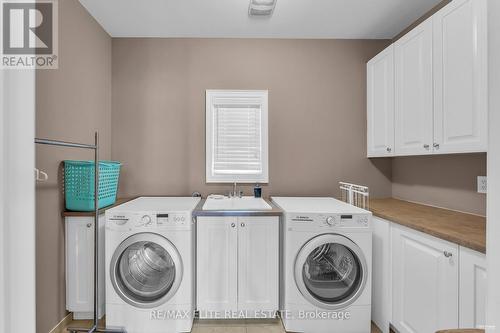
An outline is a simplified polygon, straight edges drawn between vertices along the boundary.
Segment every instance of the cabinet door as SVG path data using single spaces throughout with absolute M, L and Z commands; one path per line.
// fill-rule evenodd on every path
M 94 266 L 94 221 L 93 217 L 67 217 L 65 220 L 66 278 L 66 309 L 74 313 L 75 319 L 89 319 L 93 318 Z M 104 248 L 105 218 L 103 214 L 99 218 L 99 249 L 100 253 L 99 260 L 99 283 L 101 287 L 105 285 L 104 258 Z M 104 288 L 101 288 L 99 298 L 99 316 L 101 317 L 104 313 Z
M 458 246 L 440 239 L 398 226 L 392 226 L 393 275 L 393 310 L 392 323 L 400 333 L 424 333 L 435 332 L 441 329 L 452 329 L 458 327 Z
M 94 229 L 92 221 L 92 218 L 66 218 L 66 281 L 67 285 L 66 300 L 66 309 L 73 312 L 89 312 L 93 311 L 93 291 L 92 293 L 93 281 L 92 275 L 93 271 L 93 233 Z
M 270 313 L 278 310 L 279 294 L 279 217 L 240 217 L 238 220 L 238 265 L 239 269 L 238 280 L 238 310 L 247 312 L 248 317 L 256 317 L 256 311 L 262 312 L 257 315 Z
M 420 155 L 432 153 L 433 133 L 433 111 L 432 46 L 432 18 L 425 21 L 400 39 L 395 42 L 395 137 L 395 155 Z
M 485 315 L 487 284 L 486 261 L 486 255 L 461 246 L 460 251 L 460 328 L 485 328 Z
M 373 236 L 372 275 L 372 321 L 385 333 L 389 333 L 389 325 L 391 321 L 391 284 L 391 223 L 385 220 L 375 217 L 372 218 Z
M 374 157 L 393 156 L 394 152 L 394 46 L 391 45 L 367 63 L 367 153 L 368 157 Z
M 224 315 L 224 311 L 237 311 L 237 218 L 233 217 L 197 217 L 197 307 L 200 312 L 200 318 L 211 318 L 217 313 Z
M 487 24 L 486 0 L 455 0 L 433 15 L 434 27 L 434 104 L 435 119 L 434 136 L 436 152 L 443 153 L 487 151 Z

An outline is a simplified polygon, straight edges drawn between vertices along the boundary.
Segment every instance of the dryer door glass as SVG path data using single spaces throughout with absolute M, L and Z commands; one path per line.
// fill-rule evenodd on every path
M 338 303 L 350 298 L 359 287 L 362 276 L 362 269 L 358 258 L 348 248 L 343 245 L 335 243 L 327 243 L 315 248 L 309 255 L 303 266 L 303 276 L 304 282 L 309 292 L 319 300 L 329 303 Z
M 147 301 L 156 300 L 166 294 L 172 286 L 175 276 L 175 266 L 173 260 L 166 250 L 156 243 L 150 242 L 138 242 L 129 246 L 122 254 L 118 265 L 120 282 L 122 283 L 126 292 L 132 297 Z
M 360 295 L 366 282 L 366 262 L 361 250 L 357 245 L 347 238 L 340 235 L 332 234 L 325 234 L 317 237 L 311 240 L 302 248 L 297 258 L 295 270 L 297 284 L 302 294 L 312 303 L 326 309 L 341 309 L 353 303 Z
M 165 302 L 167 297 L 170 298 L 176 290 L 180 282 L 179 276 L 182 272 L 181 262 L 178 254 L 173 245 L 164 238 L 158 235 L 145 233 L 132 236 L 123 242 L 115 254 L 112 264 L 112 278 L 113 284 L 120 297 L 129 303 L 141 307 L 152 307 Z

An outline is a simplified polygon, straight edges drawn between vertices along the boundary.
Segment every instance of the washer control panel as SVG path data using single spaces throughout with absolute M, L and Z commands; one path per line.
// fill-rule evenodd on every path
M 191 223 L 191 214 L 187 212 L 173 212 L 165 213 L 143 212 L 130 213 L 106 214 L 106 227 L 109 229 L 131 230 L 137 228 L 151 228 L 174 227 L 189 226 Z
M 325 220 L 325 223 L 330 226 L 335 226 L 336 224 L 336 220 L 334 216 L 327 216 Z
M 177 213 L 171 213 L 167 214 L 157 214 L 157 225 L 160 226 L 170 226 L 183 225 L 187 225 L 189 221 L 189 214 Z
M 331 228 L 370 228 L 371 214 L 293 214 L 287 219 L 295 226 L 305 226 Z
M 152 226 L 153 222 L 153 218 L 149 215 L 143 215 L 140 219 L 137 225 L 138 226 Z

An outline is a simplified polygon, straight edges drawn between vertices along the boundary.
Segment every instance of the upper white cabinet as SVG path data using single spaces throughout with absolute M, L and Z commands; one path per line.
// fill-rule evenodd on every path
M 252 318 L 257 316 L 270 315 L 279 308 L 279 217 L 224 217 L 197 217 L 197 308 L 200 312 L 200 318 L 231 318 L 231 314 L 238 311 L 244 313 L 246 317 Z
M 392 323 L 400 333 L 426 333 L 435 332 L 441 329 L 448 329 L 457 328 L 459 324 L 458 312 L 459 304 L 459 270 L 458 245 L 418 232 L 399 226 L 393 226 L 392 231 L 393 289 L 392 294 Z
M 454 0 L 401 38 L 368 63 L 367 134 L 367 157 L 486 152 L 488 143 L 487 77 L 487 0 Z M 390 85 L 390 64 L 392 51 L 394 55 L 394 84 Z M 391 102 L 386 99 L 394 95 L 394 121 L 390 121 Z M 393 148 L 389 153 L 392 143 L 390 133 L 395 132 Z
M 367 63 L 367 76 L 368 80 L 367 91 L 367 131 L 367 144 L 367 153 L 369 157 L 393 156 L 394 152 L 394 47 L 391 45 Z
M 485 0 L 454 0 L 433 16 L 434 32 L 434 149 L 440 153 L 452 153 L 486 151 L 487 147 L 487 13 Z
M 460 328 L 484 328 L 486 323 L 485 316 L 487 285 L 486 260 L 486 256 L 483 254 L 464 247 L 460 247 L 460 316 Z
M 417 155 L 428 154 L 432 152 L 433 130 L 433 112 L 432 41 L 432 19 L 428 19 L 400 39 L 394 44 L 395 52 L 395 141 L 396 155 Z

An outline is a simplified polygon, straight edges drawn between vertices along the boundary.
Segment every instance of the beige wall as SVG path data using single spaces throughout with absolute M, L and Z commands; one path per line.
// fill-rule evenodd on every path
M 485 215 L 486 209 L 486 194 L 477 194 L 477 176 L 486 175 L 486 154 L 466 154 L 462 155 L 421 156 L 417 157 L 402 157 L 394 158 L 392 166 L 393 181 L 392 190 L 393 197 L 427 204 L 481 215 Z
M 110 158 L 111 134 L 111 39 L 86 11 L 77 0 L 59 0 L 59 70 L 41 70 L 37 71 L 36 118 L 36 135 L 40 137 L 80 142 L 93 143 L 93 132 L 98 129 L 101 134 L 101 158 Z M 37 146 L 36 166 L 49 174 L 49 181 L 37 184 L 36 190 L 37 264 L 37 333 L 47 333 L 66 315 L 65 306 L 64 221 L 60 215 L 63 205 L 63 199 L 59 193 L 61 181 L 58 177 L 58 164 L 65 159 L 93 159 L 92 152 L 83 152 L 72 149 L 43 146 Z
M 216 39 L 113 39 L 112 158 L 124 162 L 120 188 L 120 196 L 147 194 L 187 195 L 197 190 L 205 194 L 228 191 L 229 185 L 206 185 L 205 180 L 205 89 L 269 89 L 269 132 L 270 182 L 263 195 L 338 195 L 338 181 L 344 180 L 369 185 L 374 196 L 391 196 L 391 163 L 390 159 L 371 161 L 366 158 L 366 62 L 385 46 L 389 41 Z M 251 187 L 245 187 L 246 194 L 250 194 Z

